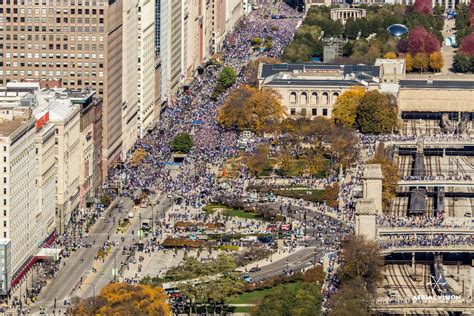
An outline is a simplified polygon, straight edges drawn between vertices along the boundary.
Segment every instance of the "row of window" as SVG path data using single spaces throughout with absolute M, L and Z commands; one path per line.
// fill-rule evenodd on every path
M 63 79 L 62 84 L 65 86 L 69 86 L 67 85 L 73 86 L 77 85 L 83 87 L 91 87 L 95 88 L 98 84 L 99 87 L 101 87 L 104 85 L 103 81 L 95 82 L 97 81 L 84 81 L 78 78 L 77 83 L 73 80 L 68 81 Z M 12 80 L 6 80 L 0 79 L 0 85 L 6 84 Z M 103 91 L 104 92 L 102 88 L 99 88 L 97 91 L 99 95 L 103 95 Z M 39 77 L 39 73 L 35 71 L 35 77 L 37 78 Z M 21 72 L 23 77 L 25 72 Z M 49 76 L 52 77 L 51 73 Z M 19 74 L 14 74 L 17 75 Z M 67 75 L 66 73 L 65 76 Z
M 11 4 L 15 5 L 20 4 L 24 6 L 27 2 L 30 7 L 33 3 L 33 0 L 0 0 L 0 5 L 5 4 L 9 5 Z M 78 0 L 77 5 L 82 6 L 82 5 L 87 6 L 88 6 L 92 5 L 93 7 L 97 5 L 97 1 L 86 1 Z M 76 1 L 74 0 L 63 0 L 63 6 L 67 6 L 71 5 L 72 6 L 76 5 Z M 34 0 L 34 5 L 46 5 L 48 1 L 44 0 L 41 0 L 41 2 L 38 0 Z M 56 0 L 56 6 L 60 6 L 61 4 L 61 0 Z M 48 0 L 49 5 L 53 5 L 54 1 L 52 0 Z M 99 1 L 99 5 L 104 5 L 104 1 Z
M 326 105 L 330 104 L 330 93 L 324 91 L 321 95 L 321 100 L 317 92 L 313 92 L 311 95 L 311 104 L 319 104 L 319 102 Z M 308 94 L 306 92 L 302 92 L 300 95 L 299 102 L 301 104 L 308 104 L 309 98 Z M 292 104 L 296 104 L 297 102 L 297 93 L 295 92 L 291 92 L 290 95 L 290 103 Z M 335 99 L 339 96 L 339 92 L 335 92 L 333 93 L 332 94 L 332 100 L 335 101 Z
M 98 56 L 99 60 L 104 58 L 103 54 L 61 54 L 56 54 L 54 55 L 50 53 L 47 57 L 51 58 L 61 59 L 61 57 L 64 59 L 69 59 L 67 58 L 74 59 L 77 57 L 79 59 L 85 58 L 83 59 L 89 59 L 89 57 L 92 59 L 96 59 Z M 8 52 L 4 54 L 0 52 L 0 60 L 4 58 L 27 58 L 29 59 L 34 58 L 38 59 L 41 58 L 47 58 L 46 53 L 42 53 L 40 58 L 40 53 L 28 53 L 27 52 L 26 57 L 24 53 L 17 54 L 19 53 L 12 53 Z
M 73 26 L 67 27 L 69 26 L 63 26 L 62 28 L 59 26 L 49 26 L 48 32 L 74 32 L 83 33 L 81 32 L 90 33 L 104 33 L 104 26 L 97 28 L 98 27 L 93 27 L 85 26 L 87 27 L 77 26 L 78 27 Z M 25 27 L 23 26 L 18 27 L 16 26 L 11 27 L 10 25 L 6 25 L 5 28 L 0 24 L 0 32 L 4 30 L 8 32 L 12 31 L 17 33 L 19 28 L 21 31 L 25 31 Z M 47 28 L 46 26 L 41 26 L 41 31 L 39 26 L 35 26 L 34 28 L 31 26 L 27 26 L 26 29 L 29 32 L 46 32 Z
M 65 68 L 77 68 L 81 69 L 83 68 L 102 69 L 103 69 L 103 63 L 96 64 L 98 63 L 90 63 L 86 62 L 84 63 L 80 62 L 74 63 L 69 63 L 69 64 L 65 62 L 62 63 L 58 62 L 52 63 L 54 62 L 41 62 L 41 66 L 44 67 L 48 66 L 49 67 L 55 67 L 60 68 L 61 66 Z M 19 61 L 21 62 L 13 61 L 15 62 L 5 61 L 7 62 L 0 61 L 0 67 L 7 66 L 5 67 L 9 67 L 12 65 L 15 67 L 19 67 L 17 66 L 23 67 L 27 66 L 28 67 L 33 67 L 33 63 L 35 67 L 39 67 L 40 63 L 39 61 L 31 61 L 25 62 Z
M 70 70 L 69 75 L 67 71 L 63 71 L 63 76 L 76 77 L 90 77 L 94 78 L 97 77 L 101 78 L 104 76 L 102 71 L 98 73 L 94 72 L 90 72 L 86 71 L 84 73 L 80 72 L 75 73 L 75 72 L 71 71 Z M 7 71 L 0 70 L 0 76 L 4 74 L 7 76 L 12 75 L 10 74 L 16 75 L 21 74 L 19 75 L 24 76 L 25 74 L 29 75 L 33 75 L 33 71 L 29 70 L 25 72 L 26 71 L 21 71 L 13 70 L 15 71 L 5 70 Z M 50 77 L 55 76 L 61 77 L 61 71 L 50 71 L 42 70 L 40 75 L 44 76 L 49 75 Z M 35 75 L 39 75 L 39 71 L 34 71 Z
M 318 109 L 314 108 L 312 108 L 311 111 L 311 116 L 317 116 L 318 114 Z M 290 108 L 290 115 L 292 116 L 296 116 L 297 114 L 296 108 Z M 322 116 L 328 116 L 329 111 L 327 110 L 329 109 L 322 109 L 322 113 L 321 111 Z M 303 108 L 300 113 L 301 116 L 307 116 L 307 109 Z
M 72 35 L 55 36 L 50 33 L 47 38 L 45 34 L 41 35 L 37 34 L 33 35 L 30 34 L 25 36 L 24 34 L 16 35 L 18 34 L 9 35 L 11 34 L 5 34 L 6 41 L 11 41 L 13 38 L 13 45 L 15 45 L 17 40 L 23 41 L 28 40 L 28 42 L 35 41 L 46 41 L 47 39 L 51 42 L 55 41 L 58 42 L 65 41 L 65 42 L 69 41 L 73 42 L 76 40 L 81 44 L 82 41 L 89 42 L 91 41 L 94 42 L 98 41 L 101 42 L 105 41 L 103 36 L 87 36 L 89 35 L 84 36 L 80 35 L 76 36 Z M 3 35 L 0 33 L 0 39 L 4 40 L 3 39 Z M 10 43 L 6 43 L 5 45 L 10 45 Z M 74 47 L 72 43 L 70 47 Z M 32 48 L 29 45 L 28 48 Z
M 47 17 L 41 17 L 14 17 L 6 16 L 4 20 L 8 23 L 28 23 L 29 27 L 33 23 L 37 24 L 41 22 L 44 24 L 48 22 L 52 26 L 55 24 L 63 23 L 76 24 L 74 23 L 81 24 L 91 24 L 95 25 L 98 21 L 99 24 L 104 24 L 104 18 L 87 18 L 77 17 L 77 19 L 74 17 L 69 18 L 65 17 L 61 18 L 61 17 L 52 18 L 54 17 L 45 18 Z M 3 16 L 0 22 L 4 23 L 3 22 Z M 2 10 L 0 7 L 0 14 Z
M 104 15 L 104 9 L 77 9 L 73 8 L 69 10 L 66 8 L 61 9 L 59 8 L 53 9 L 55 8 L 49 8 L 48 10 L 45 8 L 41 8 L 41 14 L 45 15 L 47 12 L 50 16 L 56 13 L 56 15 L 65 14 L 63 15 L 70 14 L 84 14 L 88 15 L 91 14 L 95 14 Z M 26 13 L 30 16 L 33 12 L 37 15 L 40 14 L 40 8 L 19 8 L 13 7 L 15 8 L 5 8 L 5 12 L 9 14 L 16 14 L 20 13 L 22 16 Z M 4 9 L 0 7 L 0 13 L 4 13 Z M 0 1 L 0 5 L 1 3 L 3 1 Z

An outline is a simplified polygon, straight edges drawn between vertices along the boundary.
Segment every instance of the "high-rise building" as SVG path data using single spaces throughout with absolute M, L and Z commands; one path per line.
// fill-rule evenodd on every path
M 124 38 L 123 49 L 123 61 L 124 71 L 127 75 L 123 77 L 123 127 L 124 131 L 123 138 L 123 151 L 128 152 L 133 146 L 136 141 L 137 137 L 142 136 L 152 124 L 155 118 L 155 62 L 156 50 L 155 39 L 156 35 L 155 30 L 155 0 L 124 0 L 123 23 L 123 34 Z
M 83 208 L 94 196 L 102 184 L 102 120 L 102 99 L 95 96 L 95 91 L 86 89 L 75 91 L 63 88 L 41 89 L 39 83 L 28 83 L 10 83 L 4 88 L 0 89 L 0 110 L 7 109 L 11 112 L 29 110 L 43 126 L 51 126 L 54 130 L 46 132 L 44 128 L 38 129 L 36 142 L 37 148 L 37 153 L 36 157 L 38 165 L 36 182 L 39 202 L 33 204 L 39 209 L 45 208 L 44 215 L 48 213 L 45 226 L 50 234 L 55 227 L 61 233 L 69 222 L 74 211 L 78 208 Z M 45 192 L 53 192 L 53 200 L 48 200 L 44 198 Z M 55 172 L 54 180 L 50 172 L 53 168 Z M 48 164 L 52 161 L 55 163 L 54 168 Z M 50 220 L 56 218 L 55 224 Z
M 0 125 L 0 163 L 2 171 L 0 198 L 2 211 L 0 213 L 0 237 L 11 240 L 11 270 L 14 274 L 34 253 L 42 240 L 36 240 L 38 233 L 37 217 L 41 212 L 41 208 L 36 207 L 38 198 L 36 182 L 37 178 L 36 148 L 36 120 L 31 115 L 31 110 L 15 111 L 11 108 L 3 108 L 0 113 L 2 121 Z
M 139 110 L 138 123 L 141 136 L 149 129 L 156 118 L 154 114 L 155 100 L 155 69 L 156 55 L 155 32 L 155 2 L 160 0 L 140 0 L 139 24 L 138 41 L 139 42 L 138 49 L 138 78 Z
M 159 14 L 160 18 L 160 25 L 155 27 L 159 28 L 159 32 L 157 36 L 159 37 L 159 41 L 157 44 L 157 53 L 160 57 L 161 61 L 161 88 L 160 86 L 161 97 L 164 102 L 168 101 L 169 92 L 168 85 L 169 77 L 168 73 L 170 68 L 169 63 L 169 53 L 168 49 L 169 45 L 169 38 L 168 40 L 169 33 L 168 28 L 169 21 L 168 14 L 170 0 L 156 0 L 160 2 L 160 10 Z
M 138 55 L 139 43 L 138 39 L 139 27 L 139 20 L 140 0 L 123 0 L 123 50 L 122 54 L 123 68 L 123 72 L 127 75 L 122 77 L 122 94 L 123 102 L 122 117 L 123 141 L 122 148 L 123 156 L 126 156 L 134 144 L 138 136 L 139 97 L 138 90 L 138 77 L 139 72 L 138 61 L 139 57 Z
M 106 167 L 121 155 L 122 83 L 122 0 L 74 0 L 70 1 L 50 0 L 0 0 L 0 85 L 13 81 L 20 81 L 26 79 L 44 79 L 61 78 L 63 86 L 73 89 L 90 87 L 97 91 L 99 96 L 103 97 L 103 159 Z M 105 174 L 108 168 L 103 168 Z
M 168 90 L 170 94 L 174 94 L 178 91 L 180 82 L 183 74 L 183 55 L 184 47 L 183 43 L 184 21 L 183 12 L 184 14 L 183 1 L 177 1 L 169 0 L 168 15 L 169 20 L 168 25 L 169 29 L 168 30 L 168 60 L 169 67 L 168 72 L 168 79 L 169 85 Z

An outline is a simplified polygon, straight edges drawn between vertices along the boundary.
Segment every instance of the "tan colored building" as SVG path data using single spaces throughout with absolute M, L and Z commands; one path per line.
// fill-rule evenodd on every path
M 398 106 L 400 112 L 461 112 L 470 113 L 474 112 L 474 105 L 472 101 L 474 98 L 474 80 L 400 80 L 400 86 L 398 96 Z
M 36 163 L 37 167 L 36 174 L 37 206 L 37 212 L 36 216 L 37 224 L 36 235 L 35 240 L 42 241 L 56 230 L 56 184 L 57 180 L 56 157 L 55 130 L 55 126 L 48 122 L 42 124 L 37 122 L 36 130 Z
M 27 0 L 21 4 L 17 0 L 1 1 L 0 12 L 0 86 L 11 81 L 20 81 L 24 79 L 46 79 L 61 78 L 63 86 L 73 89 L 80 89 L 84 87 L 92 87 L 104 101 L 104 149 L 104 161 L 107 166 L 121 155 L 122 83 L 122 0 L 99 0 L 91 1 L 81 0 L 73 1 L 45 0 L 37 1 Z M 105 174 L 108 168 L 104 168 Z
M 11 109 L 16 112 L 29 110 L 43 125 L 47 123 L 54 127 L 54 159 L 58 163 L 54 166 L 57 171 L 57 177 L 54 181 L 57 196 L 54 202 L 57 218 L 57 227 L 60 232 L 68 222 L 71 215 L 78 207 L 82 208 L 91 201 L 102 184 L 102 99 L 95 96 L 95 91 L 91 90 L 73 91 L 64 88 L 46 89 L 39 89 L 39 83 L 9 83 L 6 88 L 0 89 L 0 109 Z M 44 181 L 38 178 L 38 190 L 45 189 Z M 38 147 L 38 153 L 44 149 Z
M 339 21 L 343 24 L 345 24 L 349 18 L 354 20 L 359 19 L 366 17 L 366 11 L 365 9 L 355 8 L 332 8 L 330 12 L 330 16 L 333 21 Z
M 70 221 L 73 211 L 79 208 L 81 179 L 81 169 L 86 165 L 77 162 L 85 161 L 80 158 L 91 157 L 91 150 L 85 146 L 86 153 L 81 153 L 81 106 L 72 103 L 71 99 L 67 97 L 67 93 L 62 99 L 60 95 L 56 98 L 56 93 L 52 91 L 48 93 L 41 93 L 37 94 L 37 106 L 33 109 L 35 117 L 39 119 L 49 112 L 49 121 L 56 127 L 56 136 L 57 174 L 56 204 L 57 209 L 56 224 L 57 229 L 60 233 L 64 232 L 65 227 Z
M 37 248 L 47 236 L 48 227 L 42 227 L 41 224 L 46 224 L 48 219 L 43 217 L 44 207 L 38 207 L 38 199 L 41 195 L 47 203 L 54 196 L 54 191 L 45 190 L 38 194 L 36 181 L 41 178 L 48 182 L 47 178 L 43 178 L 44 173 L 38 176 L 37 172 L 53 162 L 47 158 L 44 166 L 37 165 L 36 152 L 37 146 L 42 147 L 42 145 L 37 145 L 37 123 L 35 118 L 31 117 L 31 109 L 16 110 L 12 108 L 1 108 L 0 113 L 0 147 L 1 157 L 0 161 L 2 176 L 0 195 L 2 211 L 0 213 L 0 231 L 1 237 L 11 240 L 11 271 L 13 280 L 23 265 L 35 254 Z M 45 138 L 43 142 L 46 151 L 50 150 L 50 144 Z M 39 138 L 48 137 L 44 135 L 38 135 Z M 41 155 L 49 155 L 42 152 Z
M 139 27 L 139 12 L 141 9 L 139 0 L 123 0 L 123 47 L 122 56 L 123 72 L 128 75 L 122 77 L 122 97 L 123 101 L 122 116 L 122 128 L 123 132 L 122 139 L 122 156 L 126 157 L 136 141 L 138 137 L 139 96 L 138 91 L 139 65 L 138 61 L 139 57 L 139 43 L 138 39 Z
M 377 88 L 378 82 L 379 67 L 367 65 L 338 65 L 309 63 L 307 64 L 260 64 L 258 79 L 260 89 L 270 88 L 278 92 L 281 96 L 281 100 L 287 111 L 287 114 L 291 117 L 299 117 L 303 116 L 312 118 L 318 116 L 331 117 L 334 105 L 338 96 L 347 90 L 353 87 L 361 87 L 369 90 Z
M 139 44 L 138 55 L 139 78 L 138 82 L 139 108 L 138 125 L 141 137 L 150 128 L 157 117 L 154 116 L 155 102 L 155 64 L 156 60 L 155 49 L 155 0 L 141 0 L 140 4 L 141 8 L 139 18 L 140 23 L 138 37 Z

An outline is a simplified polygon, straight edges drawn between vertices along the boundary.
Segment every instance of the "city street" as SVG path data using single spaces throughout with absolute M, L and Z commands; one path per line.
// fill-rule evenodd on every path
M 325 252 L 324 250 L 312 247 L 308 247 L 296 251 L 285 258 L 273 262 L 267 265 L 261 266 L 261 270 L 257 272 L 248 272 L 253 281 L 259 281 L 264 279 L 289 272 L 297 272 L 312 266 L 317 262 L 324 256 Z
M 156 206 L 150 205 L 145 209 L 139 209 L 131 220 L 126 232 L 117 234 L 117 227 L 119 220 L 127 217 L 129 212 L 133 207 L 133 202 L 127 198 L 120 197 L 115 207 L 108 210 L 92 228 L 90 233 L 82 240 L 86 242 L 93 242 L 93 246 L 89 248 L 83 247 L 71 253 L 70 257 L 62 260 L 61 268 L 52 281 L 44 288 L 36 302 L 31 307 L 32 312 L 38 311 L 41 305 L 48 310 L 52 310 L 56 300 L 56 309 L 60 308 L 65 309 L 63 302 L 76 296 L 87 297 L 94 295 L 95 290 L 99 291 L 104 286 L 113 280 L 113 272 L 114 267 L 120 268 L 120 263 L 125 262 L 126 255 L 122 254 L 123 245 L 131 246 L 140 239 L 138 235 L 140 224 L 140 213 L 142 219 L 151 218 L 153 207 L 156 216 L 154 220 L 158 223 L 162 218 L 163 213 L 172 203 L 165 195 L 160 195 Z M 112 247 L 104 263 L 94 260 L 101 245 L 109 240 L 119 244 Z M 93 266 L 97 270 L 96 274 L 92 270 Z M 124 236 L 124 243 L 120 240 Z

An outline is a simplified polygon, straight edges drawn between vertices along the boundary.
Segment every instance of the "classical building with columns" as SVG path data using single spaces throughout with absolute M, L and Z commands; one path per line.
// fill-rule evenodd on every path
M 345 24 L 347 20 L 351 18 L 355 20 L 360 19 L 366 16 L 366 11 L 365 9 L 355 8 L 334 8 L 330 10 L 331 19 L 335 21 L 339 21 L 344 24 Z
M 365 65 L 344 65 L 303 63 L 301 64 L 260 64 L 258 77 L 260 89 L 271 88 L 278 92 L 281 96 L 282 104 L 287 108 L 287 114 L 291 117 L 299 117 L 303 116 L 311 118 L 318 116 L 331 117 L 333 108 L 337 98 L 341 94 L 352 87 L 361 87 L 369 90 L 378 88 L 380 68 L 379 66 Z

